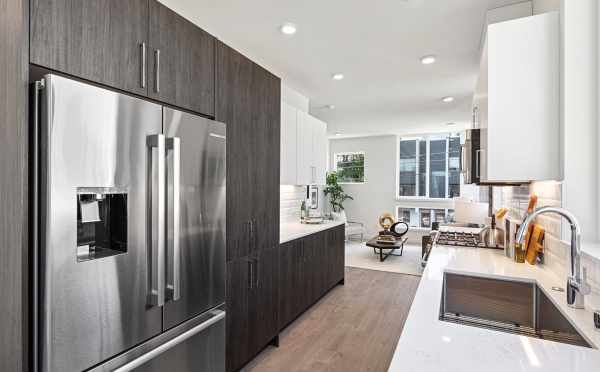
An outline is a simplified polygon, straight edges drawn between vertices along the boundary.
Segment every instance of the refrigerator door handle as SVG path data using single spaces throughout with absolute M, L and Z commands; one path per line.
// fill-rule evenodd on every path
M 131 371 L 178 345 L 222 320 L 225 318 L 226 313 L 221 310 L 214 310 L 214 316 L 206 321 L 176 337 L 145 354 L 144 354 L 128 363 L 114 370 L 114 372 L 126 372 Z
M 148 205 L 151 211 L 148 215 L 148 220 L 147 225 L 148 229 L 147 238 L 151 251 L 149 263 L 150 277 L 148 300 L 148 304 L 152 306 L 164 306 L 165 302 L 165 229 L 165 161 L 165 136 L 161 134 L 153 135 L 147 137 L 148 154 L 148 168 L 147 172 L 148 178 Z M 157 149 L 156 163 L 157 173 L 156 180 L 153 176 L 154 165 L 153 149 Z
M 168 251 L 170 255 L 171 266 L 168 270 L 167 277 L 167 295 L 169 299 L 175 301 L 180 299 L 181 295 L 181 262 L 180 239 L 180 172 L 181 168 L 180 157 L 180 138 L 175 137 L 166 139 L 167 151 L 172 151 L 172 164 L 168 170 L 169 181 L 172 187 L 172 200 L 167 201 L 171 206 L 169 216 L 172 220 L 168 222 L 170 235 L 168 239 Z
M 41 96 L 41 92 L 45 87 L 45 79 L 34 82 L 33 122 L 32 135 L 32 184 L 32 214 L 31 218 L 32 224 L 32 271 L 31 288 L 33 293 L 31 304 L 32 324 L 31 337 L 32 371 L 35 372 L 39 371 L 39 312 L 39 265 L 40 243 L 40 192 L 39 188 L 40 170 L 40 124 L 41 106 L 40 102 Z

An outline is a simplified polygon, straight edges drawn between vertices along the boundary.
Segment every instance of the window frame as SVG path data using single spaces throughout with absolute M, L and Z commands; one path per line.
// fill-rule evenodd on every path
M 447 132 L 449 133 L 409 137 L 398 137 L 397 142 L 396 169 L 396 200 L 399 201 L 448 201 L 453 199 L 449 197 L 450 185 L 449 165 L 450 159 L 450 137 L 461 137 L 458 133 Z M 446 141 L 445 182 L 445 197 L 441 198 L 434 198 L 430 197 L 430 173 L 431 169 L 430 158 L 430 140 L 441 140 L 443 139 Z M 416 141 L 415 152 L 416 169 L 415 176 L 415 195 L 409 196 L 399 195 L 400 189 L 400 147 L 402 141 L 412 141 Z M 422 140 L 426 142 L 425 152 L 426 158 L 425 162 L 426 166 L 425 174 L 426 176 L 425 185 L 426 191 L 425 196 L 419 196 L 419 176 L 421 172 L 419 163 L 420 147 L 419 145 Z
M 419 223 L 419 226 L 413 226 L 408 222 L 410 229 L 421 230 L 431 230 L 431 223 L 435 221 L 434 219 L 436 210 L 443 210 L 444 214 L 445 220 L 448 220 L 451 214 L 454 213 L 454 207 L 449 205 L 443 206 L 438 205 L 438 206 L 423 205 L 419 206 L 411 205 L 410 206 L 396 205 L 395 210 L 395 217 L 398 222 L 401 218 L 400 213 L 399 214 L 400 209 L 409 210 L 414 210 L 417 214 L 417 219 Z M 425 227 L 421 226 L 422 217 L 421 210 L 426 209 L 430 210 L 429 216 L 430 218 L 430 227 Z M 440 200 L 445 200 L 443 199 L 437 199 Z
M 334 153 L 333 158 L 333 169 L 337 174 L 338 168 L 338 164 L 337 160 L 339 155 L 363 155 L 363 174 L 364 174 L 362 182 L 342 182 L 338 181 L 339 184 L 348 185 L 361 185 L 367 183 L 366 170 L 366 155 L 365 151 L 345 151 L 341 152 Z

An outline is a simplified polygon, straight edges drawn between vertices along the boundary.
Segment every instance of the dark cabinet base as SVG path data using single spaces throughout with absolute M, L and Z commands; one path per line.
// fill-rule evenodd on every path
M 344 264 L 345 244 L 344 239 L 345 233 L 343 224 L 341 225 L 303 238 L 280 244 L 279 316 L 279 328 L 283 329 L 330 291 L 334 287 L 340 284 L 344 285 Z

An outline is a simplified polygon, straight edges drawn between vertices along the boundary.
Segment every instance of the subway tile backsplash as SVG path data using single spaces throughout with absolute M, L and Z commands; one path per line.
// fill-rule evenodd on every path
M 562 184 L 552 181 L 545 182 L 535 182 L 527 186 L 510 186 L 500 187 L 494 193 L 494 208 L 506 207 L 522 216 L 526 211 L 531 193 L 538 196 L 537 207 L 546 206 L 562 207 Z M 544 264 L 546 268 L 565 278 L 566 286 L 566 278 L 569 272 L 569 261 L 570 243 L 561 239 L 562 226 L 564 222 L 560 216 L 549 214 L 537 217 L 536 222 L 542 225 L 546 231 L 544 247 Z M 600 308 L 600 260 L 584 253 L 582 257 L 582 265 L 586 282 L 592 287 L 592 293 L 585 299 L 592 308 Z M 571 239 L 568 231 L 566 239 Z
M 281 185 L 280 188 L 280 217 L 282 223 L 291 222 L 298 222 L 300 219 L 300 211 L 301 203 L 307 199 L 307 186 Z M 318 195 L 318 209 L 309 209 L 309 216 L 319 216 L 323 214 L 323 211 L 328 209 L 324 205 L 326 199 L 323 192 L 323 186 L 317 186 L 319 190 Z
M 280 218 L 282 223 L 299 221 L 300 217 L 300 210 L 301 204 L 306 198 L 306 186 L 281 185 L 280 188 Z

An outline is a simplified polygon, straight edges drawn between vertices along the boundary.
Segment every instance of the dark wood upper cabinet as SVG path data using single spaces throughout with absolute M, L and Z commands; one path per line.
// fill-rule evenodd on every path
M 54 70 L 144 96 L 147 92 L 143 74 L 144 73 L 143 44 L 148 45 L 148 31 L 149 9 L 148 0 L 30 0 L 30 62 Z
M 215 38 L 192 23 L 155 0 L 150 0 L 150 34 L 149 41 L 150 45 L 148 57 L 149 75 L 149 97 L 177 106 L 210 116 L 214 116 L 215 90 Z

